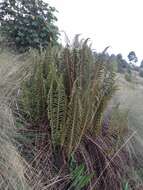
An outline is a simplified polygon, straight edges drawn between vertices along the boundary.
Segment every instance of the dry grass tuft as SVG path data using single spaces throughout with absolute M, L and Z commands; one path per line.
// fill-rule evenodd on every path
M 28 61 L 20 61 L 21 56 L 13 55 L 8 52 L 2 52 L 0 55 L 0 189 L 3 190 L 32 190 L 33 188 L 29 186 L 28 181 L 29 181 L 29 177 L 27 171 L 29 171 L 30 166 L 27 164 L 18 151 L 18 147 L 20 146 L 14 139 L 14 138 L 16 134 L 15 120 L 13 116 L 11 108 L 11 104 L 14 100 L 16 95 L 15 93 L 17 88 L 18 89 L 20 84 L 24 79 L 28 77 L 28 71 L 30 68 L 30 62 Z

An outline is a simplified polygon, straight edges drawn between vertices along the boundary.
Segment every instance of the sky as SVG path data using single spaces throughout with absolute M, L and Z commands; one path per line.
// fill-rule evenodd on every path
M 133 50 L 136 54 L 140 62 L 143 58 L 143 0 L 46 0 L 50 6 L 54 6 L 59 11 L 56 15 L 58 19 L 57 25 L 61 31 L 65 31 L 69 38 L 71 39 L 77 34 L 81 34 L 81 37 L 85 38 L 89 37 L 91 40 L 93 49 L 95 49 L 99 52 L 103 51 L 107 46 L 111 46 L 108 52 L 117 54 L 122 52 L 123 57 L 127 59 L 128 53 Z

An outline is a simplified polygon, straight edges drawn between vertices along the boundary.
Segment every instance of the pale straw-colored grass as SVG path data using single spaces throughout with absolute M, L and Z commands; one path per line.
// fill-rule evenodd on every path
M 11 102 L 14 100 L 15 94 L 14 92 L 18 89 L 21 82 L 22 81 L 28 76 L 28 71 L 30 68 L 30 62 L 28 61 L 17 61 L 21 59 L 20 58 L 19 56 L 13 55 L 8 52 L 2 52 L 0 55 L 0 189 L 3 190 L 29 190 L 33 188 L 30 188 L 27 182 L 26 172 L 29 166 L 28 165 L 19 154 L 15 145 L 14 138 L 13 138 L 15 134 L 15 124 L 11 108 Z

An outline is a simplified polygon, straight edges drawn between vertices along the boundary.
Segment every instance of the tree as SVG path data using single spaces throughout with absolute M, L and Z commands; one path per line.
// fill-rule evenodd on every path
M 129 51 L 128 58 L 131 63 L 135 63 L 139 60 L 138 59 L 134 51 L 130 51 L 132 52 L 130 52 Z
M 2 0 L 4 1 L 0 3 L 0 29 L 2 36 L 4 36 L 7 41 L 15 45 L 17 49 L 21 48 L 26 49 L 30 47 L 35 48 L 46 47 L 50 41 L 54 45 L 57 41 L 59 34 L 58 29 L 55 25 L 54 22 L 58 20 L 57 19 L 54 15 L 54 14 L 56 10 L 47 3 L 43 2 L 43 0 Z

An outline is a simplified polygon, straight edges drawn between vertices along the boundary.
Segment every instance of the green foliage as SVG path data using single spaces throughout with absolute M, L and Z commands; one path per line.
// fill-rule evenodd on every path
M 74 156 L 75 155 L 71 155 L 69 162 L 69 166 L 71 179 L 70 185 L 68 189 L 71 190 L 82 190 L 83 188 L 87 188 L 86 187 L 90 182 L 94 175 L 95 174 L 87 174 L 86 167 L 85 168 L 84 164 L 78 164 L 75 159 Z
M 123 190 L 129 190 L 129 186 L 128 182 L 126 182 L 123 188 Z
M 75 190 L 81 190 L 88 185 L 91 180 L 93 176 L 94 175 L 86 175 L 85 173 L 85 169 L 84 165 L 79 165 L 81 166 L 77 166 L 74 170 L 73 172 L 72 170 L 71 177 L 72 177 L 71 182 L 72 183 L 69 188 L 70 190 L 74 189 Z
M 8 44 L 15 45 L 18 50 L 20 49 L 24 50 L 31 47 L 39 49 L 40 47 L 44 48 L 48 46 L 49 42 L 53 44 L 55 44 L 58 38 L 58 28 L 54 25 L 54 21 L 58 19 L 54 16 L 55 10 L 56 12 L 55 8 L 51 7 L 46 3 L 41 0 L 4 0 L 4 1 L 0 3 L 0 25 L 1 23 L 0 30 L 3 37 L 4 35 L 6 42 L 7 40 Z

